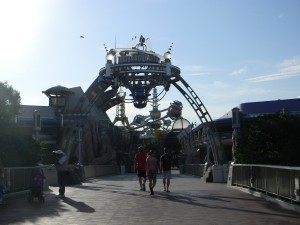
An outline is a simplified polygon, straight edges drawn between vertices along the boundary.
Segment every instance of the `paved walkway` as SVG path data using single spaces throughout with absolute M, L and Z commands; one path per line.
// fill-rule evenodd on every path
M 50 191 L 44 192 L 45 196 L 45 203 L 43 204 L 36 201 L 32 203 L 27 202 L 26 196 L 18 196 L 7 199 L 7 204 L 0 206 L 0 224 L 71 224 L 130 225 L 178 225 L 197 225 L 201 224 L 206 225 L 228 225 L 232 224 L 245 225 L 265 224 L 276 225 L 300 225 L 300 214 L 283 208 L 276 204 L 240 191 L 235 189 L 226 187 L 226 184 L 210 183 L 204 183 L 200 178 L 187 175 L 174 174 L 171 183 L 170 193 L 163 192 L 162 179 L 160 175 L 158 177 L 158 182 L 155 188 L 155 195 L 150 196 L 148 192 L 140 192 L 136 174 L 126 174 L 124 175 L 106 176 L 89 180 L 81 185 L 78 185 L 66 188 L 66 196 L 65 200 L 59 200 L 54 197 L 57 192 L 57 187 L 50 187 Z

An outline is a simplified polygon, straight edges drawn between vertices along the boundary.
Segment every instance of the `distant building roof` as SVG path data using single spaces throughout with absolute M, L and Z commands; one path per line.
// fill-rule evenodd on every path
M 70 91 L 70 89 L 63 86 L 57 85 L 59 86 L 52 87 L 46 90 L 47 91 L 43 91 L 41 92 L 48 96 L 59 96 L 63 95 L 62 96 L 74 94 L 72 93 L 74 92 Z
M 294 99 L 278 100 L 270 101 L 254 102 L 244 103 L 240 104 L 240 110 L 242 114 L 247 115 L 260 115 L 274 113 L 278 112 L 284 109 L 292 113 L 300 113 L 300 98 L 296 98 Z
M 243 116 L 250 117 L 254 117 L 278 112 L 284 109 L 291 113 L 295 113 L 300 114 L 300 98 L 294 98 L 296 99 L 291 99 L 267 101 L 255 102 L 241 103 L 238 107 L 243 115 Z M 225 123 L 231 120 L 232 116 L 232 111 L 230 110 L 225 114 L 221 117 L 215 120 L 213 120 L 217 123 Z

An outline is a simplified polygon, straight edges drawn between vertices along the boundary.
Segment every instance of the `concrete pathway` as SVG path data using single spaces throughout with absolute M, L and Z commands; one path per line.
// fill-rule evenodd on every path
M 45 203 L 40 203 L 36 200 L 32 203 L 27 202 L 25 195 L 7 198 L 7 205 L 0 205 L 0 224 L 64 224 L 71 224 L 130 225 L 196 225 L 228 225 L 232 224 L 245 225 L 293 225 L 300 225 L 300 214 L 296 212 L 287 210 L 276 204 L 232 188 L 228 188 L 226 184 L 210 183 L 205 183 L 198 177 L 186 175 L 174 174 L 171 182 L 170 193 L 164 192 L 161 175 L 158 176 L 157 185 L 154 190 L 155 195 L 149 195 L 148 186 L 146 192 L 140 191 L 137 176 L 133 174 L 106 176 L 88 180 L 82 184 L 66 188 L 66 198 L 62 200 L 56 199 L 57 187 L 50 187 L 49 191 L 44 192 L 45 198 Z

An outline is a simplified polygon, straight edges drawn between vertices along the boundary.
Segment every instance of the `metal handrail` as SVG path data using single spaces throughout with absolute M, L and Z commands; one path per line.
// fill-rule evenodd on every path
M 21 192 L 30 189 L 30 178 L 32 170 L 37 168 L 42 169 L 45 177 L 44 189 L 48 185 L 57 185 L 56 169 L 55 169 L 54 165 L 42 165 L 44 166 L 28 167 L 8 167 L 4 168 L 4 188 L 5 194 L 8 194 L 16 192 Z M 109 174 L 117 174 L 118 172 L 115 165 L 92 165 L 90 166 L 84 166 L 83 169 L 82 179 L 106 175 Z M 74 169 L 74 165 L 69 165 L 69 171 L 73 171 L 71 170 Z
M 293 202 L 299 202 L 299 187 L 300 171 L 300 167 L 277 166 L 267 165 L 245 164 L 232 164 L 232 172 L 231 185 L 238 186 L 246 188 L 272 196 L 278 198 L 287 200 Z
M 49 166 L 37 166 L 35 167 L 12 167 L 4 168 L 4 189 L 6 193 L 21 191 L 28 189 L 29 189 L 30 185 L 30 181 L 31 171 L 36 168 L 40 168 L 43 169 Z

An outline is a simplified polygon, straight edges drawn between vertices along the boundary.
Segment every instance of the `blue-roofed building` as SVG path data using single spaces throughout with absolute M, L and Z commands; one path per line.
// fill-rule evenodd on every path
M 234 109 L 238 111 L 241 119 L 249 119 L 264 115 L 271 114 L 279 112 L 283 110 L 287 111 L 292 114 L 300 114 L 300 98 L 293 99 L 275 100 L 270 101 L 252 102 L 242 103 L 235 108 Z M 232 161 L 232 135 L 234 130 L 233 117 L 233 110 L 231 110 L 219 118 L 213 121 L 216 127 L 220 136 L 223 147 L 227 161 Z M 193 139 L 189 141 L 194 148 L 194 149 L 185 150 L 187 154 L 187 163 L 204 163 L 204 159 L 206 155 L 206 146 L 205 135 L 203 135 L 203 128 L 204 124 L 202 124 L 197 127 L 191 131 L 191 135 L 185 135 L 185 138 L 189 137 Z

